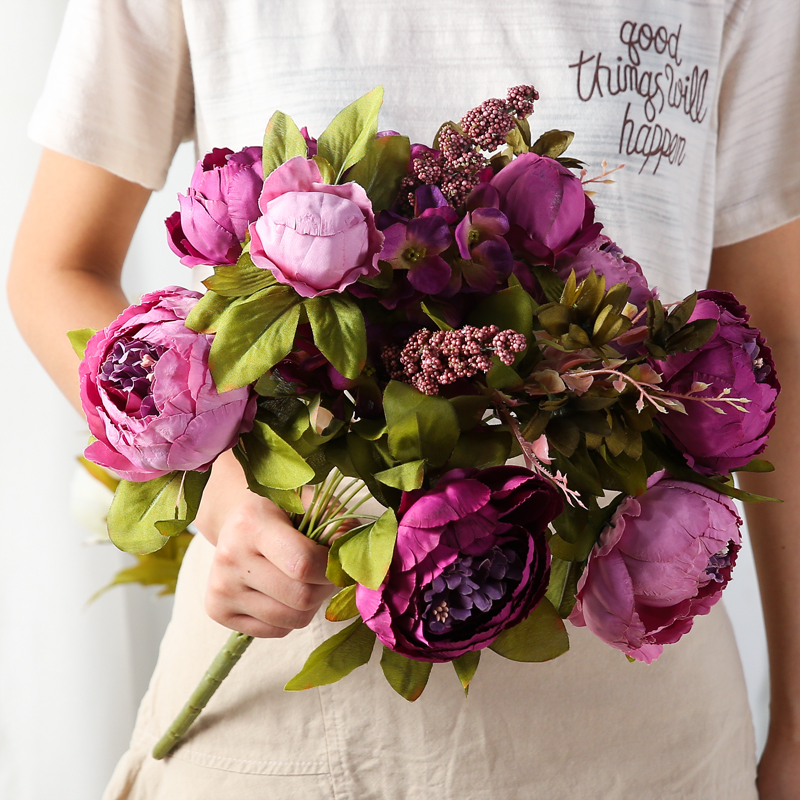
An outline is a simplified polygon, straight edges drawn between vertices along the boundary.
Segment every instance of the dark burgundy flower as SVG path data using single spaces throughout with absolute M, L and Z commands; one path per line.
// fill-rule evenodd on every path
M 595 239 L 602 226 L 594 221 L 594 205 L 585 194 L 580 180 L 568 169 L 555 160 L 531 152 L 520 155 L 493 177 L 490 184 L 499 192 L 501 210 L 505 213 L 512 228 L 512 239 L 537 259 L 552 264 L 559 255 L 576 254 L 581 247 Z
M 706 290 L 699 292 L 699 299 L 691 320 L 708 318 L 718 320 L 718 330 L 707 343 L 695 351 L 673 355 L 656 367 L 665 376 L 661 388 L 669 392 L 687 394 L 699 383 L 710 385 L 695 395 L 702 397 L 716 397 L 727 390 L 729 398 L 743 398 L 748 402 L 739 409 L 729 403 L 714 402 L 710 406 L 697 401 L 684 401 L 685 414 L 675 410 L 659 417 L 662 429 L 687 458 L 688 463 L 700 472 L 724 474 L 743 466 L 765 449 L 775 418 L 775 404 L 780 388 L 770 350 L 757 329 L 748 325 L 749 315 L 731 293 Z M 724 410 L 724 414 L 718 413 L 715 408 Z
M 564 508 L 559 492 L 542 478 L 521 467 L 503 466 L 482 470 L 453 470 L 445 474 L 431 491 L 420 490 L 404 494 L 394 557 L 386 580 L 378 591 L 358 585 L 355 600 L 364 621 L 388 648 L 420 661 L 447 662 L 468 652 L 488 647 L 502 631 L 523 620 L 543 597 L 548 583 L 550 557 L 545 537 L 546 527 Z

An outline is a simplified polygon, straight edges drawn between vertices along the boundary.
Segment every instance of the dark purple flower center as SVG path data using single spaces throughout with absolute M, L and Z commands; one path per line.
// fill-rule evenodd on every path
M 115 342 L 110 353 L 101 366 L 101 379 L 106 391 L 121 401 L 120 407 L 131 412 L 131 416 L 138 418 L 158 414 L 151 391 L 154 367 L 167 348 L 136 339 L 120 339 Z
M 731 541 L 723 550 L 711 556 L 705 571 L 715 583 L 722 583 L 726 580 L 726 576 L 719 574 L 725 570 L 729 571 L 732 566 L 732 550 L 733 542 Z
M 757 383 L 765 383 L 772 370 L 771 366 L 765 361 L 761 353 L 761 349 L 756 339 L 741 345 L 750 359 L 754 376 Z
M 511 547 L 494 546 L 489 552 L 481 556 L 461 556 L 443 570 L 422 592 L 423 609 L 421 615 L 426 634 L 437 635 L 447 634 L 455 627 L 470 620 L 473 615 L 484 615 L 491 611 L 495 603 L 503 600 L 509 589 L 509 583 L 522 579 L 522 570 L 518 556 Z

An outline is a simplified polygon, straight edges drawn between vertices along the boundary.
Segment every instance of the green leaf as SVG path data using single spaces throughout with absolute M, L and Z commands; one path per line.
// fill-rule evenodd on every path
M 385 677 L 392 688 L 405 699 L 411 702 L 415 701 L 423 692 L 427 683 L 432 667 L 432 663 L 413 660 L 384 647 L 380 663 Z
M 358 667 L 367 663 L 371 656 L 375 640 L 375 633 L 366 626 L 360 618 L 325 641 L 311 653 L 301 671 L 285 685 L 285 691 L 298 691 L 333 683 L 344 677 Z
M 534 153 L 556 159 L 568 148 L 574 137 L 574 133 L 570 131 L 551 130 L 544 133 L 532 144 L 531 149 Z
M 543 598 L 528 617 L 520 623 L 502 632 L 490 646 L 493 651 L 508 659 L 521 662 L 541 662 L 551 660 L 565 653 L 569 648 L 568 636 L 564 624 L 552 604 L 547 598 Z
M 294 344 L 295 334 L 301 311 L 301 299 L 290 287 L 278 284 L 261 290 L 247 297 L 235 299 L 219 322 L 209 357 L 210 368 L 218 390 L 222 392 L 245 386 L 257 380 L 290 352 Z
M 512 367 L 502 363 L 496 355 L 491 356 L 492 366 L 486 377 L 486 383 L 490 388 L 502 390 L 512 389 L 518 387 L 522 384 L 522 378 Z
M 644 435 L 648 447 L 666 468 L 672 476 L 679 480 L 684 480 L 700 484 L 729 497 L 746 502 L 784 502 L 781 499 L 749 493 L 736 487 L 731 483 L 724 482 L 699 474 L 690 468 L 681 454 L 677 451 L 673 445 L 665 440 L 662 434 L 651 431 Z
M 448 399 L 456 412 L 461 431 L 466 431 L 471 430 L 477 426 L 483 418 L 491 402 L 491 398 L 481 395 L 461 395 Z
M 560 301 L 564 288 L 564 284 L 560 277 L 551 269 L 545 265 L 532 265 L 531 268 L 546 297 L 549 302 L 556 303 Z
M 257 418 L 250 433 L 242 434 L 240 449 L 245 454 L 254 478 L 260 485 L 271 489 L 288 490 L 295 489 L 308 483 L 314 478 L 314 470 L 294 448 L 268 425 Z
M 223 297 L 232 298 L 243 296 L 248 296 L 261 289 L 276 285 L 277 282 L 269 269 L 263 269 L 254 265 L 248 253 L 240 257 L 238 264 L 219 266 L 214 267 L 214 275 L 203 281 L 204 285 L 210 290 Z
M 732 470 L 732 472 L 743 472 L 766 473 L 773 472 L 775 469 L 774 465 L 770 462 L 766 460 L 755 458 L 743 466 Z
M 145 586 L 159 585 L 162 587 L 159 596 L 174 594 L 178 575 L 186 550 L 193 537 L 192 533 L 184 532 L 169 538 L 160 550 L 149 554 L 136 555 L 137 565 L 119 571 L 109 584 L 99 590 L 90 598 L 89 602 L 93 602 L 113 586 L 135 583 Z
M 209 470 L 203 473 L 175 471 L 165 476 L 144 482 L 120 481 L 107 516 L 110 540 L 121 550 L 136 554 L 151 553 L 161 548 L 169 537 L 182 532 L 195 518 L 203 490 L 210 474 Z
M 547 590 L 546 597 L 552 604 L 559 616 L 563 619 L 568 618 L 574 607 L 578 581 L 585 564 L 573 561 L 567 561 L 557 558 L 553 558 L 551 565 L 550 582 Z
M 406 136 L 391 135 L 373 139 L 369 144 L 364 157 L 353 166 L 347 176 L 348 180 L 356 182 L 364 188 L 370 200 L 375 214 L 390 207 L 399 193 L 402 179 L 407 175 L 410 158 L 410 142 Z
M 430 303 L 426 304 L 424 302 L 420 304 L 422 310 L 437 326 L 440 330 L 447 331 L 452 331 L 453 327 L 449 325 L 440 312 Z
M 532 336 L 533 313 L 535 305 L 533 300 L 527 292 L 519 285 L 514 285 L 490 295 L 480 302 L 470 314 L 468 318 L 468 323 L 477 327 L 494 324 L 501 329 L 512 329 L 524 335 L 529 343 Z M 523 354 L 517 354 L 517 360 L 521 358 Z
M 336 181 L 336 175 L 333 167 L 328 160 L 318 155 L 314 155 L 312 159 L 316 164 L 320 172 L 321 180 L 323 183 L 330 184 L 334 184 Z
M 340 591 L 331 599 L 325 612 L 325 616 L 328 621 L 335 622 L 345 621 L 359 615 L 355 600 L 356 590 L 356 585 L 354 584 L 344 588 Z
M 221 321 L 233 302 L 233 298 L 225 297 L 212 291 L 207 291 L 198 301 L 189 314 L 185 322 L 186 327 L 200 333 L 215 333 Z
M 75 352 L 81 360 L 84 358 L 85 350 L 89 340 L 97 331 L 97 329 L 88 328 L 72 330 L 67 333 L 68 338 Z
M 453 407 L 445 398 L 425 395 L 407 384 L 391 380 L 384 393 L 384 409 L 387 421 L 389 449 L 393 457 L 402 462 L 424 459 L 432 466 L 441 466 L 448 460 L 456 444 L 460 432 L 457 416 Z
M 513 440 L 512 434 L 508 431 L 486 426 L 481 427 L 462 433 L 447 464 L 447 469 L 465 469 L 472 468 L 483 469 L 493 466 L 504 465 L 510 456 Z
M 341 545 L 338 553 L 341 566 L 354 580 L 370 589 L 379 589 L 388 571 L 393 556 L 398 527 L 396 516 L 392 509 L 387 509 L 380 518 L 367 528 L 356 533 Z
M 425 460 L 415 460 L 417 461 L 407 462 L 375 474 L 375 479 L 384 484 L 405 491 L 412 491 L 421 487 L 424 479 L 424 474 Z
M 346 436 L 348 456 L 357 476 L 364 481 L 373 497 L 384 506 L 395 506 L 394 497 L 399 505 L 400 491 L 379 482 L 374 478 L 375 474 L 387 468 L 393 463 L 388 453 L 384 453 L 384 446 L 388 437 L 375 441 L 368 441 L 353 432 Z
M 339 551 L 342 545 L 351 538 L 359 533 L 359 530 L 352 530 L 344 533 L 334 540 L 329 549 L 326 570 L 326 577 L 335 585 L 341 587 L 346 587 L 354 584 L 353 578 L 344 571 L 341 564 Z
M 263 144 L 262 154 L 263 174 L 265 178 L 278 167 L 290 159 L 297 156 L 307 157 L 307 144 L 296 124 L 289 116 L 280 111 L 276 111 L 272 116 L 266 128 Z
M 348 379 L 357 379 L 366 364 L 367 351 L 366 328 L 363 315 L 357 304 L 350 297 L 326 295 L 306 299 L 303 304 L 312 328 L 314 343 L 335 369 Z
M 383 89 L 380 85 L 339 112 L 318 139 L 318 154 L 330 162 L 336 173 L 336 182 L 340 180 L 344 172 L 354 165 L 366 155 L 369 146 L 376 137 L 379 111 L 383 100 Z
M 468 696 L 470 684 L 476 673 L 479 663 L 481 654 L 479 650 L 466 652 L 452 662 L 456 673 L 464 690 L 466 696 Z

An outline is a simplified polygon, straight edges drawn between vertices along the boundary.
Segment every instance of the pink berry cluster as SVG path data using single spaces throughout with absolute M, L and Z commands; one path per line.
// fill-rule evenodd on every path
M 520 85 L 509 89 L 506 100 L 491 98 L 470 111 L 461 119 L 460 128 L 452 124 L 445 125 L 439 132 L 439 150 L 424 149 L 412 158 L 410 174 L 402 180 L 400 199 L 401 211 L 414 213 L 415 189 L 425 185 L 437 186 L 449 203 L 455 207 L 462 205 L 471 191 L 484 179 L 483 171 L 488 168 L 489 162 L 480 150 L 493 151 L 505 144 L 506 137 L 515 125 L 515 119 L 524 119 L 532 113 L 534 102 L 539 96 L 533 85 Z
M 463 204 L 471 190 L 481 182 L 481 172 L 487 168 L 488 162 L 481 152 L 475 149 L 474 142 L 451 125 L 446 125 L 439 133 L 439 150 L 425 150 L 412 159 L 411 174 L 402 180 L 402 188 L 412 209 L 414 201 L 414 190 L 422 185 L 433 185 L 438 187 L 449 203 L 455 207 Z
M 505 144 L 507 135 L 515 126 L 515 119 L 524 119 L 532 113 L 534 100 L 538 99 L 538 94 L 532 85 L 519 85 L 509 90 L 505 101 L 495 98 L 490 98 L 468 112 L 462 119 L 460 124 L 466 136 L 481 148 L 488 151 L 493 151 Z
M 383 349 L 382 358 L 391 379 L 409 383 L 427 395 L 438 395 L 442 386 L 453 383 L 460 378 L 471 378 L 479 372 L 487 373 L 492 367 L 491 355 L 496 355 L 503 364 L 511 365 L 517 353 L 522 352 L 526 347 L 525 336 L 511 329 L 501 330 L 495 325 L 480 327 L 468 326 L 452 331 L 432 331 L 424 329 L 412 335 L 402 349 L 396 345 L 388 346 Z

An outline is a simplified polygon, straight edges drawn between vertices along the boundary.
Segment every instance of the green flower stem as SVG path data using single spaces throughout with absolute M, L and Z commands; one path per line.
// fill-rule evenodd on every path
M 155 746 L 152 753 L 154 758 L 162 759 L 168 755 L 194 722 L 222 682 L 253 640 L 251 636 L 234 631 L 217 655 L 199 685 L 167 731 Z M 359 479 L 349 483 L 336 495 L 337 490 L 345 477 L 336 472 L 322 483 L 315 486 L 311 503 L 302 516 L 296 514 L 293 521 L 297 529 L 313 540 L 318 540 L 325 545 L 330 535 L 326 531 L 334 524 L 339 525 L 343 520 L 362 519 L 354 514 L 364 501 L 349 509 L 343 499 L 356 483 L 361 484 Z M 348 496 L 348 502 L 361 487 L 359 487 Z M 368 527 L 369 523 L 358 527 Z
M 154 758 L 161 759 L 168 755 L 189 728 L 253 640 L 252 636 L 234 632 L 217 655 L 199 685 L 167 731 L 155 746 L 152 753 Z

